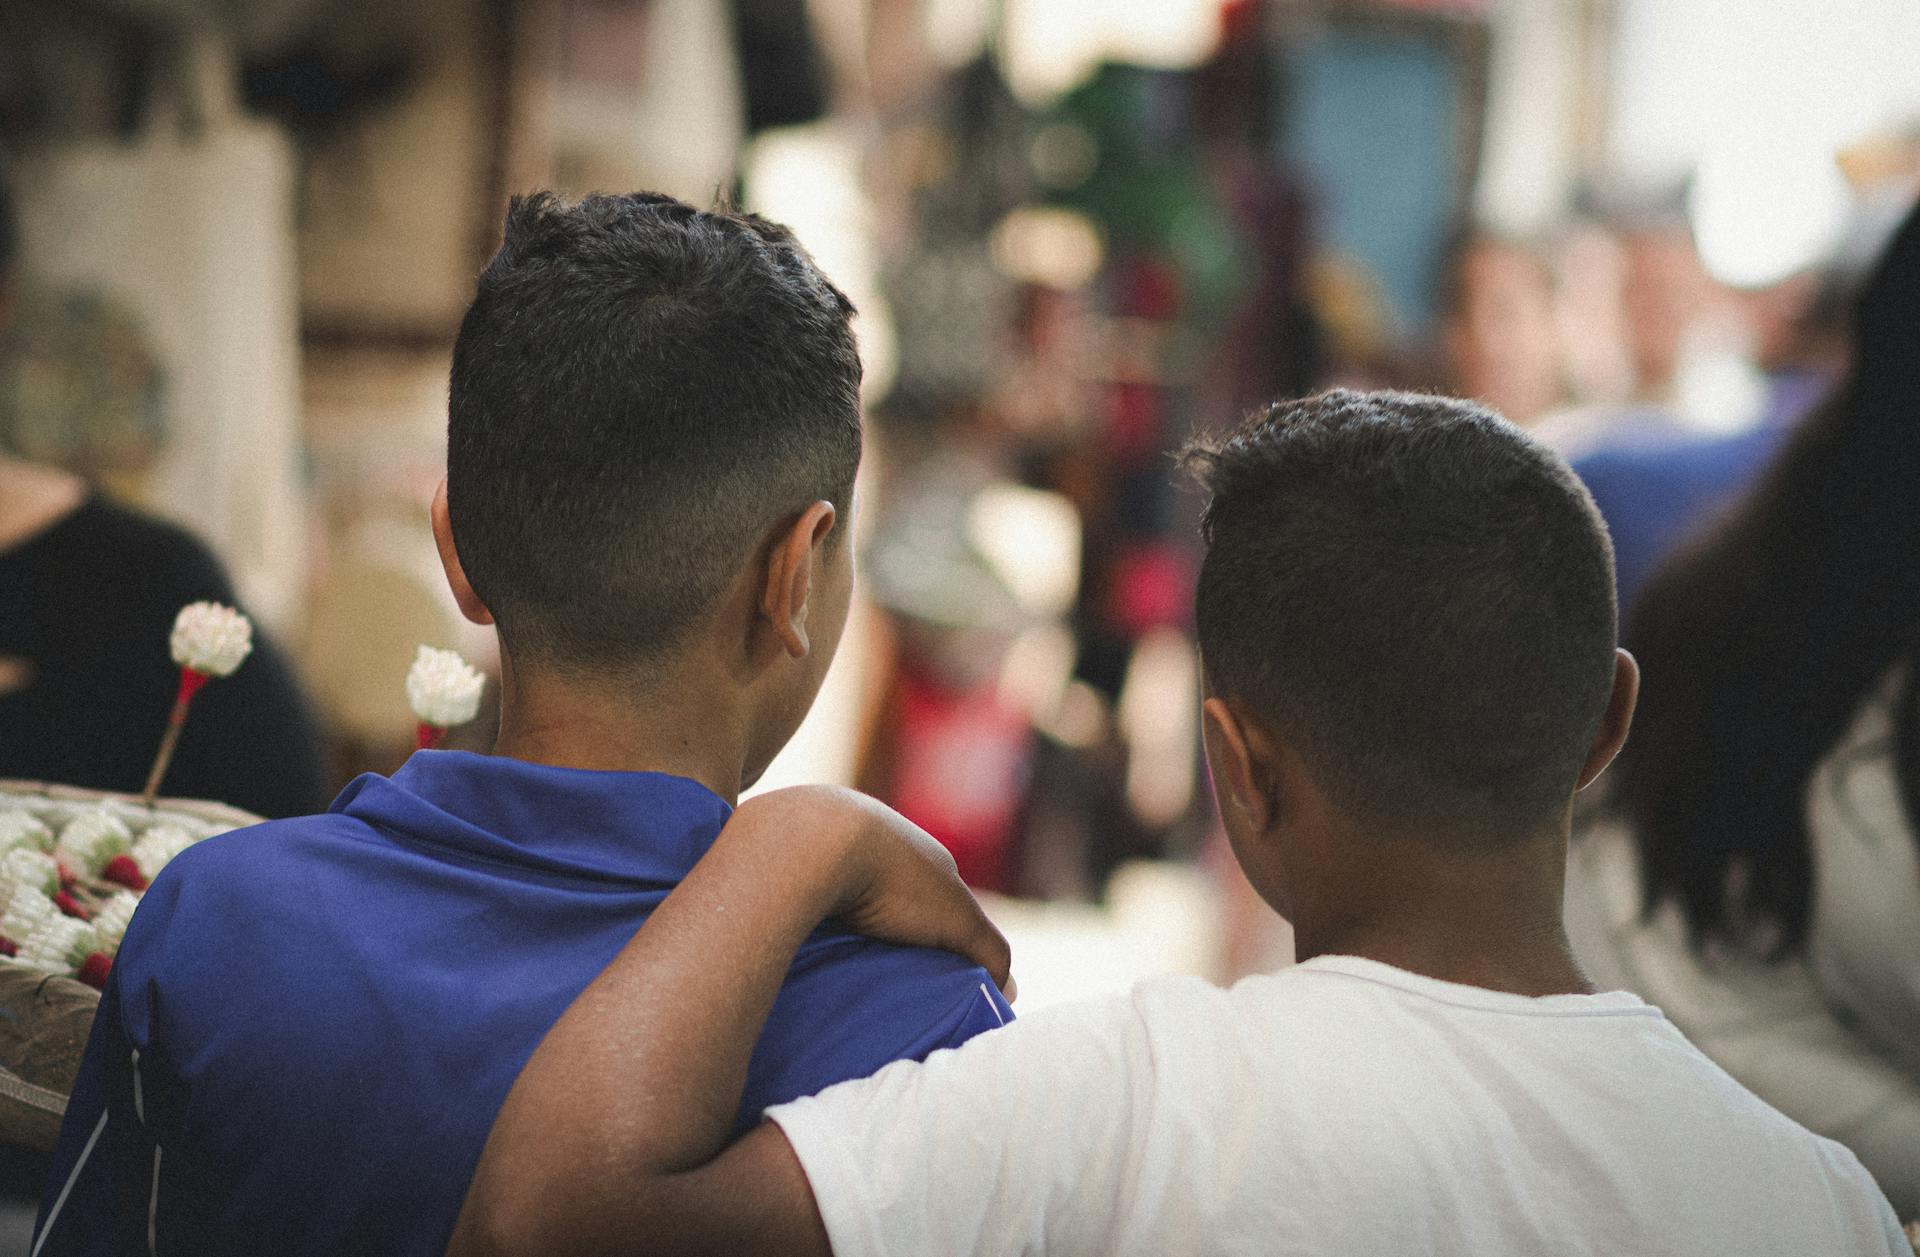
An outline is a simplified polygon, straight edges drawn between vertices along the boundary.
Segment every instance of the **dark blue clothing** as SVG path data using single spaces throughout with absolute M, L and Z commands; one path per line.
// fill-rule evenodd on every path
M 1669 550 L 1742 494 L 1784 439 L 1784 428 L 1761 428 L 1735 436 L 1714 438 L 1686 437 L 1639 445 L 1619 445 L 1602 448 L 1576 461 L 1573 468 L 1587 486 L 1608 526 L 1613 541 L 1621 615 L 1628 613 L 1639 592 Z
M 147 1252 L 150 1228 L 159 1254 L 441 1254 L 494 1117 L 519 1071 L 544 1033 L 708 848 L 731 812 L 726 802 L 693 781 L 658 774 L 586 772 L 456 752 L 419 752 L 390 779 L 362 775 L 322 815 L 256 825 L 194 846 L 161 872 L 133 920 L 100 1007 L 42 1202 L 43 1255 Z M 964 1041 L 1012 1015 L 984 971 L 948 953 L 892 947 L 824 928 L 802 946 L 751 1060 L 738 1126 L 750 1125 L 762 1108 Z
M 1671 420 L 1625 421 L 1613 439 L 1573 462 L 1574 469 L 1590 490 L 1612 535 L 1621 613 L 1626 616 L 1643 585 L 1674 546 L 1710 522 L 1749 487 L 1785 441 L 1795 422 L 1829 385 L 1827 378 L 1811 372 L 1782 372 L 1771 380 L 1765 414 L 1754 428 L 1735 435 L 1713 437 L 1677 431 Z

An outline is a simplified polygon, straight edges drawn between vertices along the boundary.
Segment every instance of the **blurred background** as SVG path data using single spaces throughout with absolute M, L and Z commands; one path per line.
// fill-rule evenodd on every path
M 1441 390 L 1481 398 L 1601 476 L 1619 450 L 1715 441 L 1740 451 L 1684 485 L 1602 501 L 1619 542 L 1624 600 L 1674 541 L 1741 486 L 1843 364 L 1851 287 L 1912 199 L 1920 164 L 1920 14 L 1910 0 L 1752 4 L 1742 0 L 342 0 L 9 0 L 0 7 L 0 129 L 20 232 L 0 351 L 0 452 L 68 469 L 204 540 L 281 653 L 317 720 L 326 790 L 405 759 L 415 728 L 400 685 L 418 643 L 454 647 L 492 668 L 490 636 L 461 622 L 439 577 L 425 512 L 441 468 L 450 339 L 513 191 L 661 189 L 701 203 L 723 194 L 790 225 L 859 306 L 870 438 L 858 521 L 864 558 L 856 618 L 819 706 L 765 784 L 828 778 L 871 789 L 943 838 L 1013 933 L 1026 1008 L 1173 968 L 1227 978 L 1287 959 L 1286 927 L 1246 891 L 1216 832 L 1199 753 L 1190 612 L 1198 514 L 1168 455 L 1259 402 L 1339 383 Z M 486 717 L 448 743 L 484 750 Z

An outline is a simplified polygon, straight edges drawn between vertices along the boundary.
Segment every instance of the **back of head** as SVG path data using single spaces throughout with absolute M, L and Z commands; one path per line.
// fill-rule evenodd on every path
M 1482 842 L 1536 834 L 1565 808 L 1612 693 L 1616 628 L 1611 547 L 1592 501 L 1564 462 L 1495 414 L 1471 403 L 1421 395 L 1338 390 L 1258 412 L 1234 434 L 1189 455 L 1211 495 L 1203 525 L 1208 545 L 1197 596 L 1198 631 L 1209 684 L 1296 748 L 1322 790 L 1351 823 L 1378 832 Z
M 455 544 L 468 579 L 492 612 L 515 661 L 586 672 L 622 671 L 658 660 L 686 642 L 770 527 L 824 498 L 845 517 L 861 449 L 858 391 L 861 369 L 850 325 L 853 309 L 786 229 L 751 214 L 700 210 L 663 195 L 592 196 L 570 206 L 543 192 L 511 202 L 502 246 L 481 276 L 455 345 L 449 400 L 448 497 Z

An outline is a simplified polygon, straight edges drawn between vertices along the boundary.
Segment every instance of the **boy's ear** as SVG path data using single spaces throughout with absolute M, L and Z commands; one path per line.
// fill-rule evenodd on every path
M 443 476 L 435 492 L 430 510 L 433 535 L 443 571 L 461 613 L 473 623 L 484 625 L 493 623 L 494 617 L 467 579 L 454 543 L 447 494 L 447 481 Z
M 1221 807 L 1234 809 L 1237 819 L 1252 833 L 1264 832 L 1273 820 L 1274 804 L 1268 768 L 1258 757 L 1259 748 L 1265 744 L 1257 729 L 1251 728 L 1223 698 L 1210 697 L 1203 703 L 1203 736 L 1208 760 L 1218 783 Z
M 810 648 L 807 614 L 816 558 L 824 558 L 838 516 L 835 507 L 829 502 L 822 500 L 813 503 L 794 521 L 774 534 L 769 550 L 766 573 L 760 601 L 760 612 L 788 654 L 797 659 L 805 656 Z
M 1584 789 L 1595 781 L 1612 761 L 1626 741 L 1637 700 L 1640 676 L 1636 660 L 1625 649 L 1616 649 L 1614 682 L 1608 706 L 1592 743 L 1575 789 Z

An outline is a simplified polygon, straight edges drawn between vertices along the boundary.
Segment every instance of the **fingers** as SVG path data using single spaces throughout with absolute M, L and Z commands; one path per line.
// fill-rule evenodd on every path
M 921 904 L 927 915 L 948 917 L 954 925 L 950 940 L 937 944 L 978 964 L 1011 1001 L 1011 949 L 1009 943 L 955 872 L 943 866 L 938 875 L 938 885 Z M 944 864 L 952 864 L 949 856 Z
M 986 917 L 969 895 L 970 906 L 967 936 L 948 948 L 977 964 L 986 971 L 1003 994 L 1007 994 L 1011 981 L 1011 949 L 1004 936 Z
M 931 947 L 956 953 L 981 966 L 1010 1001 L 1014 996 L 1009 945 L 961 879 L 955 859 L 942 844 L 910 820 L 870 797 L 840 786 L 800 786 L 770 792 L 740 807 L 735 823 L 748 811 L 782 834 L 787 853 L 795 852 L 794 836 L 836 833 L 848 836 L 833 913 L 846 925 L 863 934 L 890 942 Z M 814 859 L 841 848 L 827 844 Z

